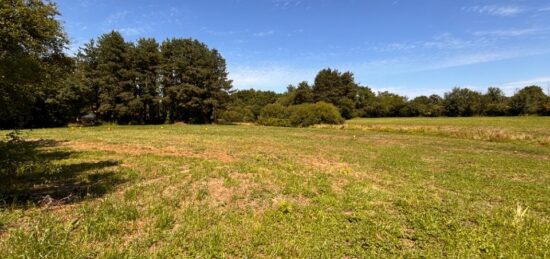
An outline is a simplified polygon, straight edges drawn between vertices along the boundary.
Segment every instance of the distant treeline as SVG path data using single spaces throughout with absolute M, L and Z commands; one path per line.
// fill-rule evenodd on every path
M 435 95 L 418 97 L 411 100 L 389 92 L 374 93 L 370 88 L 358 85 L 355 81 L 352 73 L 328 69 L 320 71 L 312 86 L 305 81 L 295 86 L 289 86 L 287 92 L 279 94 L 273 92 L 249 90 L 234 91 L 228 76 L 225 61 L 217 50 L 208 48 L 205 44 L 193 39 L 168 39 L 160 43 L 153 39 L 140 39 L 135 42 L 128 42 L 116 31 L 102 35 L 83 46 L 74 58 L 64 54 L 68 44 L 67 37 L 59 21 L 57 7 L 52 3 L 39 0 L 12 0 L 0 2 L 0 69 L 0 128 L 18 128 L 63 126 L 70 122 L 75 122 L 84 115 L 93 114 L 99 121 L 123 124 L 153 124 L 180 121 L 191 123 L 232 122 L 257 122 L 268 125 L 295 126 L 304 126 L 316 123 L 341 123 L 343 118 L 366 117 L 407 116 L 550 115 L 550 98 L 537 86 L 525 87 L 510 98 L 497 88 L 491 88 L 484 94 L 472 90 L 456 88 L 442 96 Z
M 318 73 L 312 86 L 307 82 L 301 82 L 296 86 L 290 85 L 284 94 L 267 91 L 243 90 L 232 93 L 230 101 L 225 110 L 221 112 L 219 119 L 227 121 L 240 122 L 248 122 L 263 121 L 272 114 L 282 114 L 271 112 L 271 110 L 278 109 L 282 111 L 280 107 L 289 107 L 308 103 L 327 102 L 337 107 L 342 117 L 346 119 L 357 117 L 429 117 L 448 116 L 452 117 L 461 116 L 505 116 L 528 115 L 550 115 L 550 97 L 545 94 L 541 87 L 535 86 L 528 86 L 518 91 L 511 97 L 506 96 L 502 90 L 492 86 L 484 93 L 464 88 L 455 88 L 441 96 L 435 94 L 428 96 L 419 96 L 410 100 L 406 97 L 386 91 L 375 93 L 368 87 L 357 85 L 351 72 L 341 72 L 330 69 L 324 69 Z

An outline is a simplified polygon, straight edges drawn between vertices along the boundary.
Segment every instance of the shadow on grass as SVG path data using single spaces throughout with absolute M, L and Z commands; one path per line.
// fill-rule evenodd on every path
M 103 196 L 125 181 L 114 167 L 119 165 L 118 161 L 111 160 L 101 161 L 71 163 L 61 162 L 74 156 L 77 152 L 64 150 L 58 147 L 61 142 L 53 140 L 37 140 L 27 141 L 15 138 L 7 141 L 0 141 L 0 207 L 15 207 L 56 205 L 72 203 L 80 201 L 84 198 L 94 198 Z

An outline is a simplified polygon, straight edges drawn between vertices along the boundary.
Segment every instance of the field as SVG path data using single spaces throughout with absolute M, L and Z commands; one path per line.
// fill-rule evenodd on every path
M 345 126 L 320 126 L 309 128 L 282 128 L 247 125 L 205 125 L 105 126 L 90 128 L 69 128 L 25 130 L 21 136 L 28 141 L 22 147 L 18 175 L 2 176 L 0 193 L 5 201 L 0 207 L 0 258 L 20 257 L 108 257 L 112 258 L 135 257 L 357 257 L 550 257 L 550 117 L 517 117 L 513 118 L 465 118 L 359 119 L 348 121 Z

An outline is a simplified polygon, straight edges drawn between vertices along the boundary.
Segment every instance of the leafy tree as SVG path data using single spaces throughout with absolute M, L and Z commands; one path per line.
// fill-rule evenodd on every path
M 228 93 L 231 88 L 231 81 L 227 79 L 227 74 L 225 61 L 221 56 L 218 51 L 214 49 L 210 49 L 204 44 L 196 40 L 188 39 L 170 39 L 162 43 L 161 50 L 162 58 L 161 75 L 166 106 L 168 114 L 166 118 L 170 121 L 182 121 L 194 123 L 202 123 L 214 121 L 214 110 L 222 108 L 228 98 Z
M 372 117 L 396 117 L 402 115 L 401 112 L 403 108 L 407 105 L 407 98 L 396 94 L 391 93 L 387 91 L 379 92 L 376 97 L 375 101 L 366 108 L 366 112 L 367 116 Z
M 406 106 L 401 111 L 401 116 L 411 116 L 415 117 L 419 116 L 426 117 L 434 117 L 442 115 L 443 109 L 443 100 L 440 96 L 436 95 L 428 96 L 419 96 L 408 102 Z
M 502 90 L 498 88 L 494 87 L 489 87 L 487 91 L 483 96 L 483 114 L 491 116 L 503 116 L 508 114 L 510 108 L 509 105 L 509 98 L 507 98 Z
M 281 94 L 279 98 L 277 99 L 277 103 L 282 105 L 285 106 L 289 106 L 294 104 L 296 93 L 296 87 L 293 85 L 289 85 L 288 87 L 287 85 L 287 90 L 285 93 Z
M 376 96 L 374 92 L 368 87 L 358 86 L 357 91 L 355 98 L 355 103 L 356 115 L 360 117 L 367 117 L 368 115 L 369 106 L 373 106 L 376 101 Z
M 433 117 L 437 117 L 443 115 L 444 113 L 444 99 L 440 96 L 436 94 L 433 94 L 429 96 L 430 101 L 429 112 L 429 116 Z
M 48 87 L 39 92 L 35 92 L 35 102 L 33 105 L 33 119 L 30 126 L 37 127 L 65 126 L 67 122 L 76 120 L 86 109 L 89 94 L 87 89 L 81 82 L 81 75 L 74 68 L 74 60 L 66 57 L 64 66 L 59 65 L 58 79 Z M 68 75 L 66 71 L 75 71 Z
M 33 116 L 33 107 L 39 97 L 44 99 L 45 95 L 36 93 L 50 92 L 49 88 L 57 86 L 59 81 L 66 77 L 69 71 L 58 67 L 66 66 L 66 58 L 63 53 L 67 40 L 61 24 L 56 18 L 59 13 L 54 3 L 37 0 L 7 0 L 0 2 L 0 105 L 0 128 L 11 128 L 28 126 L 33 119 L 38 119 Z
M 545 95 L 541 87 L 537 86 L 528 86 L 518 91 L 515 95 L 511 97 L 511 112 L 515 115 L 531 115 L 538 114 L 542 115 L 547 114 L 547 109 L 549 105 L 550 101 L 549 97 Z
M 250 120 L 254 121 L 258 118 L 261 112 L 262 108 L 269 104 L 275 103 L 280 95 L 272 91 L 263 91 L 251 89 L 249 90 L 239 90 L 231 93 L 230 98 L 230 102 L 228 105 L 229 108 L 236 107 L 236 106 L 244 108 L 242 111 L 250 115 L 246 110 L 250 111 L 252 116 Z
M 450 92 L 445 93 L 444 101 L 445 113 L 448 116 L 470 116 L 482 114 L 481 113 L 482 108 L 481 103 L 481 93 L 465 88 L 455 88 Z
M 350 72 L 346 72 L 342 73 L 337 70 L 334 70 L 330 69 L 323 69 L 317 74 L 313 88 L 314 101 L 317 102 L 322 101 L 331 103 L 338 107 L 343 117 L 347 119 L 354 117 L 355 100 L 358 86 L 355 82 L 353 74 Z

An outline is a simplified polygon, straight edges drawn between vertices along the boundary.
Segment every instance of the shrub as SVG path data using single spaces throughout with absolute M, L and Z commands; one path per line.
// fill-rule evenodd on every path
M 260 115 L 258 122 L 259 124 L 269 126 L 273 126 L 288 127 L 292 126 L 288 118 L 288 109 L 284 106 L 280 104 L 276 103 L 277 104 L 268 104 L 261 110 Z
M 266 126 L 285 127 L 292 127 L 292 125 L 289 119 L 272 118 L 268 117 L 262 117 L 258 120 L 258 124 Z
M 260 114 L 260 118 L 274 118 L 283 119 L 288 117 L 287 112 L 287 108 L 280 104 L 276 103 L 274 104 L 269 104 L 264 107 L 261 111 Z
M 305 127 L 317 124 L 340 124 L 344 122 L 344 120 L 340 114 L 338 108 L 331 104 L 323 102 L 319 102 L 314 104 L 303 104 L 286 107 L 278 104 L 268 105 L 263 109 L 259 120 L 259 124 L 270 126 L 284 126 Z
M 224 111 L 221 111 L 218 116 L 218 122 L 224 123 L 241 122 L 250 122 L 254 121 L 254 117 L 255 117 L 253 113 L 249 108 L 243 107 L 231 107 Z

